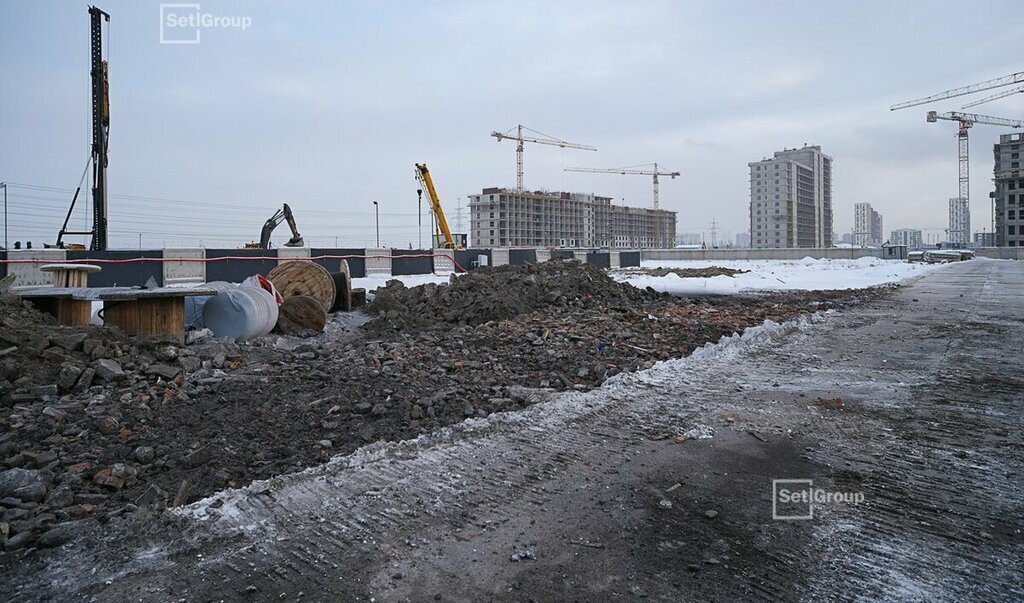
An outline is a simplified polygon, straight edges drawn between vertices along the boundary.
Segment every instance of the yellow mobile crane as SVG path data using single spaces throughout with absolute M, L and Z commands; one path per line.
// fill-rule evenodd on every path
M 428 194 L 436 218 L 437 228 L 444 237 L 444 241 L 440 247 L 444 249 L 460 249 L 454 239 L 450 230 L 437 193 L 426 164 L 420 164 L 415 164 L 416 170 L 416 176 L 426 190 Z M 434 236 L 435 241 L 440 239 L 435 231 Z M 422 195 L 422 189 L 417 193 Z

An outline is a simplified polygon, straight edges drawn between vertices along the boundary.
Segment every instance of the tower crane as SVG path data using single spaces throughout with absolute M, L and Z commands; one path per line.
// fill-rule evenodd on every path
M 674 179 L 681 174 L 677 172 L 660 171 L 657 163 L 634 166 L 622 168 L 600 168 L 570 167 L 564 168 L 565 171 L 591 173 L 605 173 L 625 175 L 647 175 L 653 177 L 653 203 L 655 226 L 655 237 L 654 244 L 656 248 L 661 246 L 660 214 L 659 207 L 659 176 L 669 176 Z M 654 169 L 637 169 L 651 165 Z
M 993 125 L 1014 128 L 1024 128 L 1024 121 L 994 117 L 969 113 L 953 112 L 939 113 L 935 111 L 928 111 L 927 118 L 928 123 L 935 123 L 940 120 L 954 121 L 959 123 L 958 140 L 959 178 L 959 198 L 969 200 L 969 154 L 968 131 L 975 124 Z
M 896 104 L 890 106 L 890 110 L 893 111 L 910 107 L 926 104 L 960 96 L 967 95 L 995 88 L 1016 84 L 1024 83 L 1024 71 L 966 86 L 945 91 L 934 95 Z
M 958 140 L 959 176 L 959 199 L 969 201 L 969 154 L 968 131 L 975 123 L 1020 128 L 1021 121 L 957 112 L 939 113 L 931 110 L 927 115 L 927 121 L 933 123 L 942 120 L 958 121 L 959 125 Z M 1018 84 L 1024 84 L 1024 71 L 945 91 L 934 95 L 889 106 L 891 111 L 927 104 L 956 97 L 973 94 L 987 90 Z M 1014 91 L 1002 91 L 968 105 L 973 106 L 1023 90 L 1024 87 L 1019 87 Z
M 597 151 L 596 147 L 561 140 L 523 126 L 519 124 L 515 129 L 515 134 L 492 131 L 490 135 L 499 141 L 506 139 L 517 141 L 516 151 L 517 171 L 517 191 L 522 192 L 524 188 L 523 180 L 524 168 L 524 142 L 528 142 L 581 150 Z M 523 136 L 524 129 L 539 136 Z
M 978 100 L 965 104 L 960 108 L 965 109 L 980 105 L 988 102 L 1016 94 L 1020 93 L 1024 93 L 1024 85 L 1007 90 L 1004 90 Z

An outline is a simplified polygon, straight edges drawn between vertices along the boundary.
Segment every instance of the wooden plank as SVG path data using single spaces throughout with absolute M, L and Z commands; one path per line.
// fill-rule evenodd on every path
M 138 306 L 139 322 L 139 335 L 155 335 L 172 337 L 184 344 L 184 297 L 141 299 L 133 303 Z
M 190 296 L 209 296 L 217 294 L 217 289 L 210 287 L 178 288 L 165 288 L 148 289 L 110 288 L 99 293 L 99 300 L 125 300 L 159 298 L 182 298 Z
M 105 324 L 118 327 L 126 334 L 132 336 L 138 334 L 139 330 L 139 318 L 138 307 L 134 301 L 104 301 L 103 310 L 103 320 Z
M 74 326 L 87 325 L 91 323 L 92 311 L 92 302 L 72 299 L 58 299 L 56 302 L 56 317 L 59 324 L 66 326 Z

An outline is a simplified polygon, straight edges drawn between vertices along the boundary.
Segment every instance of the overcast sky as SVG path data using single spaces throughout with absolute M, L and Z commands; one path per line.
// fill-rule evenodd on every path
M 515 186 L 515 144 L 488 136 L 521 124 L 557 137 L 598 147 L 597 153 L 528 144 L 526 154 L 526 187 L 598 193 L 632 206 L 652 203 L 649 177 L 562 172 L 565 166 L 612 167 L 656 162 L 683 175 L 661 183 L 661 206 L 678 212 L 677 232 L 709 232 L 714 219 L 725 236 L 748 230 L 748 163 L 787 147 L 817 144 L 834 158 L 835 231 L 850 232 L 855 202 L 868 201 L 883 214 L 886 233 L 897 227 L 946 228 L 949 197 L 957 195 L 955 123 L 926 124 L 926 110 L 956 110 L 971 97 L 890 113 L 890 104 L 1022 70 L 1024 3 L 1014 0 L 973 3 L 936 1 L 766 2 L 249 2 L 201 1 L 201 13 L 250 18 L 248 29 L 204 28 L 199 45 L 161 45 L 159 2 L 100 0 L 112 19 L 107 29 L 111 116 L 109 175 L 111 246 L 132 247 L 174 245 L 234 246 L 257 238 L 263 222 L 284 200 L 291 204 L 306 242 L 319 246 L 374 244 L 372 200 L 380 201 L 381 243 L 402 247 L 418 243 L 414 162 L 428 163 L 454 228 L 458 204 L 487 186 Z M 10 240 L 53 241 L 89 153 L 89 17 L 82 1 L 0 1 L 0 180 L 10 182 Z M 971 131 L 972 229 L 989 228 L 992 149 L 1002 129 L 979 125 Z M 1003 117 L 1024 118 L 1024 94 L 976 107 L 975 111 Z M 283 224 L 274 238 L 280 244 L 289 236 Z M 87 223 L 83 204 L 73 224 Z

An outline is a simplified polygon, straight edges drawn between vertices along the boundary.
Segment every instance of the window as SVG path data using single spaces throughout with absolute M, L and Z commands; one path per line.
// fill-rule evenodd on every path
M 1016 162 L 1011 162 L 1011 168 L 1015 169 L 1019 168 L 1020 165 L 1019 162 L 1014 161 Z
M 1019 152 L 1014 152 L 1016 153 L 1011 153 L 1011 159 L 1019 159 Z
M 1014 225 L 1008 225 L 1007 228 L 1007 234 L 1010 235 L 1015 235 L 1016 233 L 1016 229 Z
M 1015 216 L 1016 213 L 1015 210 L 1009 210 L 1008 213 L 1008 219 L 1012 220 L 1016 219 Z
M 1015 204 L 1016 202 L 1016 195 L 1008 195 L 1008 204 Z
M 1012 190 L 1016 189 L 1016 182 L 1012 180 L 1011 180 L 1009 181 L 1008 182 L 1008 189 Z

